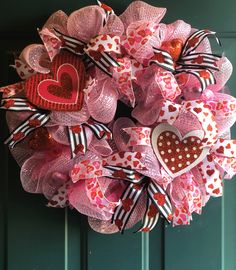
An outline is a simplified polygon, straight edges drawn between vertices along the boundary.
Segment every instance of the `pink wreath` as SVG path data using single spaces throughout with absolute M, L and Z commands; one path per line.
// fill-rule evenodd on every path
M 236 119 L 236 99 L 225 92 L 225 85 L 232 73 L 232 66 L 227 57 L 212 53 L 208 37 L 211 36 L 221 45 L 214 31 L 207 30 L 196 30 L 182 20 L 169 24 L 160 23 L 167 9 L 152 6 L 140 1 L 132 2 L 121 15 L 117 16 L 111 8 L 98 1 L 98 5 L 90 6 L 77 10 L 68 16 L 62 11 L 54 12 L 39 32 L 43 44 L 29 44 L 16 59 L 14 66 L 21 80 L 17 83 L 0 88 L 2 95 L 0 108 L 7 111 L 7 123 L 11 134 L 5 141 L 21 169 L 20 179 L 23 187 L 27 192 L 43 194 L 48 201 L 47 206 L 63 208 L 68 206 L 87 216 L 91 227 L 100 233 L 112 233 L 130 228 L 141 220 L 141 225 L 138 231 L 149 232 L 156 226 L 159 218 L 163 218 L 174 226 L 190 224 L 193 213 L 201 214 L 203 208 L 211 197 L 223 196 L 223 179 L 230 179 L 236 174 L 236 140 L 230 140 L 230 129 Z M 119 111 L 120 101 L 129 109 L 121 113 L 127 117 L 117 117 Z

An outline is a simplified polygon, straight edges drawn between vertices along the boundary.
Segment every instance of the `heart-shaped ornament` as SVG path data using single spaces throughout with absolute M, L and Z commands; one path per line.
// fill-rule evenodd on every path
M 177 128 L 166 123 L 161 123 L 154 128 L 151 136 L 152 146 L 156 156 L 161 164 L 170 176 L 174 178 L 188 171 L 194 167 L 198 164 L 205 158 L 209 151 L 209 147 L 202 147 L 202 140 L 204 137 L 204 130 L 195 130 L 188 133 L 183 137 L 180 132 Z
M 26 94 L 28 100 L 38 107 L 48 110 L 61 111 L 77 111 L 81 109 L 83 104 L 83 91 L 85 83 L 85 71 L 83 63 L 78 57 L 68 52 L 62 52 L 54 58 L 52 63 L 51 70 L 51 74 L 42 74 L 38 73 L 27 80 L 25 84 Z

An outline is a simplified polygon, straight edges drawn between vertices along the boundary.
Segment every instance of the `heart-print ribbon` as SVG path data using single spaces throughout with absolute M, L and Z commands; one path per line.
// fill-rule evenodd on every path
M 87 69 L 91 61 L 97 66 L 104 72 L 112 78 L 112 74 L 109 67 L 118 67 L 119 64 L 109 53 L 113 52 L 119 54 L 120 52 L 120 37 L 118 36 L 105 34 L 97 36 L 91 39 L 89 43 L 86 43 L 73 37 L 71 37 L 62 33 L 56 29 L 54 29 L 55 35 L 59 38 L 60 42 L 60 48 L 65 49 L 77 55 L 81 56 L 85 55 L 90 60 L 89 62 L 86 58 L 85 62 Z
M 153 50 L 155 54 L 153 58 L 149 62 L 149 64 L 155 64 L 175 74 L 183 73 L 187 73 L 192 75 L 196 77 L 199 81 L 201 85 L 201 92 L 208 86 L 216 83 L 215 77 L 212 71 L 218 71 L 219 69 L 216 63 L 222 56 L 210 53 L 206 53 L 196 52 L 195 51 L 206 37 L 210 36 L 214 36 L 220 46 L 220 40 L 214 35 L 217 33 L 207 30 L 200 30 L 193 33 L 186 41 L 181 52 L 179 57 L 177 61 L 174 61 L 173 57 L 165 50 L 153 47 Z
M 13 96 L 23 91 L 24 91 L 24 89 L 25 83 L 22 81 L 20 82 L 6 86 L 0 87 L 0 94 L 1 94 L 3 98 L 8 98 Z
M 138 231 L 147 232 L 151 231 L 155 226 L 159 218 L 160 213 L 169 223 L 172 218 L 172 208 L 170 200 L 167 194 L 160 185 L 140 173 L 140 170 L 144 170 L 146 169 L 141 160 L 143 156 L 140 152 L 120 152 L 99 161 L 94 162 L 100 166 L 95 166 L 92 161 L 86 160 L 75 165 L 71 172 L 71 178 L 74 183 L 80 180 L 87 179 L 91 179 L 104 176 L 118 180 L 127 181 L 128 185 L 120 198 L 119 202 L 114 211 L 112 222 L 116 224 L 120 231 L 124 231 L 135 208 L 142 195 L 145 193 L 147 194 L 147 206 L 143 220 L 143 223 L 141 227 Z

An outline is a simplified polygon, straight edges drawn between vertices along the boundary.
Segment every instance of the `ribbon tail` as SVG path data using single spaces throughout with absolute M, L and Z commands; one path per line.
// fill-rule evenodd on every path
M 172 207 L 171 202 L 168 196 L 164 190 L 156 183 L 152 182 L 150 182 L 147 188 L 148 195 L 150 199 L 151 199 L 153 203 L 157 208 L 162 216 L 165 218 L 168 223 L 170 223 L 172 219 Z
M 156 225 L 159 220 L 160 214 L 156 206 L 153 202 L 151 198 L 148 195 L 147 202 L 146 210 L 144 216 L 144 217 L 141 228 L 136 232 L 150 232 Z
M 64 34 L 59 31 L 58 30 L 54 28 L 54 32 L 57 37 L 61 40 L 61 49 L 65 49 L 77 55 L 83 55 L 84 53 L 84 48 L 86 45 L 86 43 L 82 41 Z
M 162 68 L 171 72 L 174 72 L 175 70 L 175 65 L 173 59 L 169 53 L 163 50 L 153 47 L 153 50 L 155 54 L 149 62 L 149 64 L 155 64 Z
M 97 0 L 97 4 L 104 10 L 104 18 L 103 27 L 105 26 L 107 22 L 110 15 L 113 14 L 114 14 L 114 13 L 113 9 L 102 2 L 98 0 Z
M 116 224 L 116 225 L 119 229 L 121 233 L 123 233 L 126 227 L 131 215 L 133 212 L 136 206 L 145 187 L 145 183 L 139 185 L 131 183 L 125 190 L 121 197 L 120 203 L 116 208 L 113 215 L 112 222 Z
M 45 114 L 37 112 L 38 113 L 33 114 L 13 131 L 11 133 L 8 139 L 6 139 L 4 143 L 10 147 L 11 149 L 15 147 L 15 145 L 19 143 L 21 141 L 33 131 L 38 128 L 43 126 L 44 125 L 48 122 L 50 118 L 48 114 Z
M 216 84 L 216 80 L 212 72 L 208 69 L 202 69 L 196 70 L 198 69 L 192 69 L 192 67 L 188 68 L 184 67 L 183 68 L 179 68 L 176 72 L 177 73 L 187 73 L 192 75 L 196 77 L 200 83 L 201 85 L 201 91 L 203 92 L 209 85 Z
M 68 135 L 70 144 L 71 152 L 71 158 L 74 158 L 78 153 L 82 153 L 85 154 L 87 150 L 87 138 L 85 130 L 86 129 L 82 126 L 84 125 L 76 125 L 78 126 L 68 127 L 67 126 L 68 131 Z

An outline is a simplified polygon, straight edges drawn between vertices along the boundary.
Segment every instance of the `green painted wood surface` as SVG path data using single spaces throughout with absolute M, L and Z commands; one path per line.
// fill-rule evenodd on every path
M 6 148 L 1 143 L 0 148 L 1 180 L 0 197 L 0 270 L 99 270 L 104 269 L 121 270 L 193 270 L 197 269 L 206 270 L 236 270 L 236 181 L 227 181 L 224 188 L 226 196 L 222 199 L 212 199 L 204 209 L 202 216 L 195 216 L 191 226 L 171 228 L 162 222 L 150 235 L 134 234 L 130 231 L 122 235 L 100 235 L 89 229 L 85 218 L 74 211 L 68 210 L 49 209 L 44 206 L 46 202 L 42 197 L 26 193 L 21 186 L 19 178 L 19 170 L 15 162 L 10 156 Z M 15 0 L 8 1 L 2 0 L 0 4 L 0 9 L 2 13 L 0 17 L 0 86 L 17 80 L 15 73 L 8 65 L 13 61 L 12 53 L 21 50 L 25 45 L 38 40 L 36 28 L 41 26 L 52 12 L 59 9 L 69 12 L 83 6 L 96 3 L 93 1 L 63 0 L 33 1 L 23 0 L 19 1 Z M 236 27 L 235 20 L 236 2 L 232 0 L 218 1 L 211 0 L 205 1 L 201 0 L 197 1 L 183 0 L 174 1 L 168 0 L 146 1 L 151 4 L 168 7 L 168 12 L 164 21 L 170 22 L 180 18 L 199 28 L 209 28 L 219 32 L 225 52 L 229 57 L 234 65 L 236 65 Z M 122 0 L 107 0 L 106 3 L 112 5 L 117 13 L 122 12 L 130 1 Z M 232 93 L 236 96 L 236 76 L 234 75 L 229 83 Z M 0 122 L 1 138 L 7 135 L 7 130 L 1 115 Z M 236 128 L 234 134 L 236 138 Z

